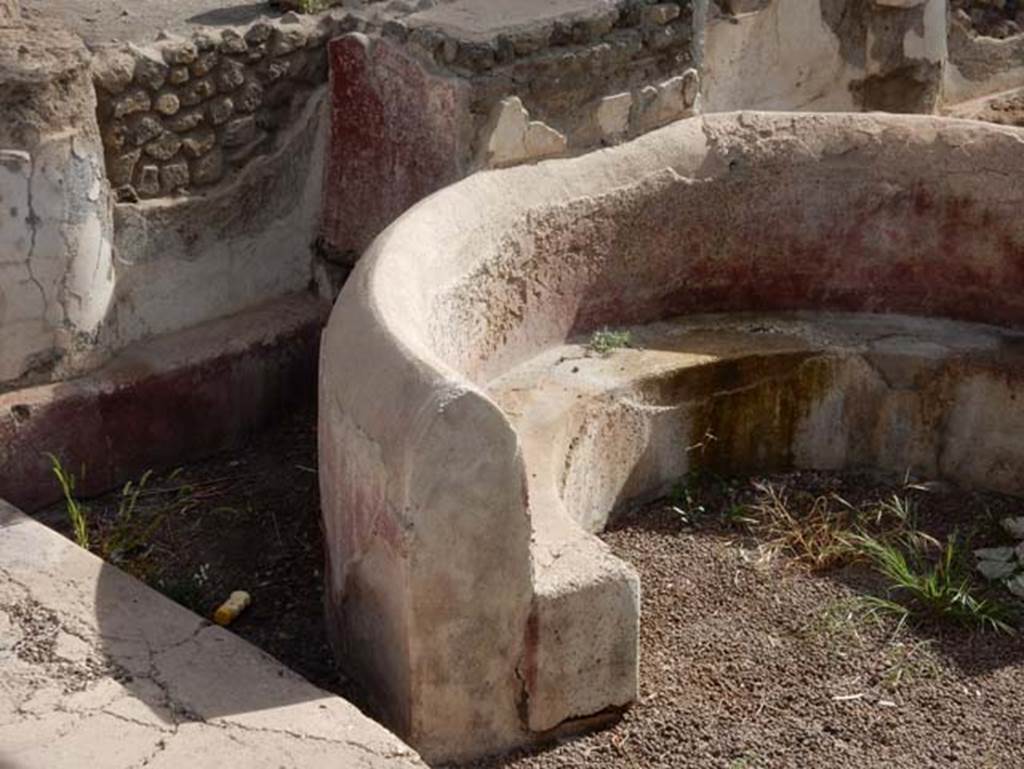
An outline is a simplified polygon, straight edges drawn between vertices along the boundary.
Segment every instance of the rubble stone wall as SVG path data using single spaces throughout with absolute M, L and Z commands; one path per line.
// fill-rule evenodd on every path
M 273 23 L 260 21 L 243 30 L 203 31 L 185 40 L 164 40 L 147 49 L 131 46 L 101 50 L 94 66 L 108 175 L 121 200 L 159 197 L 209 187 L 238 171 L 254 157 L 272 151 L 283 128 L 288 128 L 314 88 L 326 81 L 325 43 L 332 33 L 332 17 L 312 18 L 293 14 Z
M 698 40 L 702 3 L 693 0 L 653 3 L 619 0 L 585 16 L 521 21 L 480 33 L 461 27 L 444 6 L 384 24 L 381 37 L 355 34 L 333 41 L 330 56 L 333 100 L 332 135 L 325 188 L 323 240 L 332 259 L 350 264 L 391 221 L 419 199 L 479 169 L 507 166 L 614 144 L 692 114 L 699 108 Z

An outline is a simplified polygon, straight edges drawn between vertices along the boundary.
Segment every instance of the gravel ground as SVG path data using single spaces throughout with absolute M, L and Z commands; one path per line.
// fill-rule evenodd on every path
M 477 764 L 479 768 L 516 767 L 714 767 L 750 769 L 829 766 L 833 768 L 1024 767 L 1024 728 L 1021 724 L 1021 694 L 1024 690 L 1024 643 L 1020 637 L 936 627 L 920 627 L 893 634 L 893 624 L 861 616 L 854 597 L 881 590 L 877 579 L 863 566 L 815 576 L 780 557 L 765 565 L 752 563 L 750 541 L 718 522 L 691 526 L 664 504 L 632 514 L 603 536 L 617 555 L 633 563 L 640 573 L 643 593 L 640 700 L 614 727 L 531 754 L 520 754 Z M 987 504 L 993 517 L 1021 510 L 1018 500 L 946 490 L 921 496 L 928 530 L 940 535 L 966 523 L 971 512 Z M 797 474 L 775 480 L 795 488 L 837 490 L 849 501 L 865 498 L 885 499 L 898 484 L 882 485 L 861 478 Z

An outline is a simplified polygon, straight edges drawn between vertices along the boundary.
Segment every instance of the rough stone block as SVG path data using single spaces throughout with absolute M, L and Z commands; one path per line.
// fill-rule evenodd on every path
M 189 66 L 188 70 L 193 77 L 204 77 L 214 70 L 219 60 L 219 57 L 216 51 L 209 50 L 199 54 L 194 62 Z
M 204 113 L 199 109 L 192 109 L 186 111 L 180 112 L 174 116 L 167 119 L 164 122 L 165 127 L 173 131 L 180 133 L 190 131 L 204 122 L 205 118 Z
M 270 38 L 273 32 L 273 27 L 265 22 L 260 21 L 254 24 L 245 32 L 244 37 L 245 41 L 249 46 L 266 43 Z
M 152 164 L 142 166 L 135 186 L 136 190 L 140 196 L 149 198 L 158 196 L 160 192 L 160 185 L 159 166 Z
M 116 99 L 113 103 L 113 115 L 114 119 L 119 119 L 126 116 L 141 112 L 145 112 L 151 109 L 151 97 L 144 89 L 136 89 Z
M 200 185 L 214 184 L 222 178 L 224 171 L 223 154 L 217 147 L 191 163 L 191 178 L 194 183 Z
M 190 158 L 197 158 L 212 150 L 216 143 L 216 133 L 211 129 L 207 128 L 192 132 L 182 137 L 182 150 L 185 155 Z
M 180 109 L 181 104 L 178 96 L 173 93 L 167 92 L 158 95 L 153 103 L 153 109 L 160 114 L 167 116 L 171 116 L 177 114 Z
M 300 27 L 276 28 L 270 42 L 268 50 L 271 56 L 278 56 L 290 53 L 304 47 L 307 40 L 307 34 L 305 30 Z
M 232 119 L 224 125 L 222 137 L 221 141 L 224 147 L 238 147 L 247 144 L 255 139 L 256 127 L 255 117 L 251 115 L 247 115 Z
M 160 121 L 154 117 L 148 115 L 135 120 L 129 129 L 129 136 L 132 144 L 136 146 L 144 145 L 162 134 L 164 129 Z
M 167 80 L 170 68 L 162 61 L 146 55 L 139 55 L 135 62 L 134 78 L 135 82 L 152 91 L 158 91 L 163 87 Z
M 145 154 L 153 158 L 161 161 L 165 161 L 169 160 L 177 154 L 181 147 L 181 140 L 177 135 L 172 132 L 165 132 L 161 136 L 145 145 L 144 150 Z
M 183 65 L 179 65 L 171 68 L 167 78 L 167 82 L 172 85 L 181 85 L 187 82 L 190 78 L 189 68 Z
M 209 77 L 197 80 L 191 81 L 183 87 L 180 93 L 180 101 L 183 106 L 195 106 L 210 98 L 216 94 L 216 88 L 213 82 Z
M 218 49 L 223 53 L 230 54 L 242 54 L 246 52 L 247 48 L 247 44 L 242 35 L 235 31 L 228 29 L 221 32 L 221 42 Z
M 214 80 L 219 91 L 224 92 L 230 92 L 241 86 L 245 81 L 245 67 L 240 63 L 234 60 L 228 59 L 224 59 L 214 74 Z
M 248 81 L 232 96 L 237 112 L 249 113 L 254 112 L 263 103 L 263 88 L 258 82 L 252 81 Z
M 208 103 L 207 108 L 207 113 L 210 123 L 216 126 L 224 123 L 230 118 L 234 111 L 234 102 L 230 96 L 219 96 Z
M 135 66 L 135 58 L 127 51 L 115 48 L 105 48 L 98 51 L 95 56 L 93 63 L 93 74 L 95 82 L 106 91 L 113 95 L 118 95 L 124 92 L 131 84 L 134 76 Z
M 142 153 L 141 149 L 136 149 L 108 157 L 107 172 L 112 185 L 119 186 L 131 184 L 138 163 Z
M 163 194 L 167 194 L 175 192 L 188 186 L 189 182 L 189 168 L 187 162 L 182 159 L 167 164 L 161 167 L 160 172 L 160 180 L 161 190 Z
M 529 114 L 518 97 L 513 96 L 501 100 L 494 108 L 489 122 L 483 131 L 479 162 L 486 167 L 500 167 L 556 155 L 565 151 L 568 145 L 565 136 L 540 121 L 531 121 Z
M 193 42 L 189 41 L 183 41 L 165 45 L 162 49 L 162 54 L 165 62 L 170 65 L 187 65 L 196 61 L 198 54 L 197 48 Z
M 613 137 L 624 134 L 629 129 L 629 120 L 633 102 L 632 93 L 626 92 L 602 98 L 595 111 L 595 118 L 598 130 L 602 136 Z

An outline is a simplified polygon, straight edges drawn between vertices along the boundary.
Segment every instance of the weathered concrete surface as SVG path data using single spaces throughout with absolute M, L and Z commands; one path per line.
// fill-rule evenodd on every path
M 375 769 L 424 767 L 413 751 L 346 701 L 322 691 L 235 635 L 204 620 L 0 501 L 0 765 L 14 769 L 127 769 L 141 765 L 169 769 L 236 766 L 257 769 L 352 767 Z
M 1024 324 L 1024 193 L 1017 181 L 1024 169 L 1024 133 L 985 124 L 922 117 L 737 113 L 682 121 L 623 146 L 574 159 L 476 175 L 423 201 L 379 237 L 344 289 L 324 336 L 320 374 L 320 473 L 328 553 L 329 603 L 340 646 L 383 700 L 391 724 L 429 758 L 466 756 L 536 739 L 548 725 L 619 705 L 636 687 L 629 635 L 636 623 L 636 581 L 628 568 L 611 560 L 574 520 L 531 490 L 535 469 L 525 437 L 485 391 L 488 382 L 573 335 L 605 325 L 644 324 L 680 313 L 803 310 L 916 314 L 1017 326 Z M 610 675 L 588 689 L 594 670 Z
M 303 294 L 289 296 L 234 316 L 129 346 L 105 365 L 88 375 L 65 382 L 29 387 L 0 394 L 0 495 L 29 512 L 60 498 L 46 452 L 60 456 L 68 467 L 87 468 L 79 482 L 83 494 L 100 492 L 152 468 L 180 463 L 187 457 L 201 457 L 231 445 L 267 423 L 289 406 L 313 395 L 318 337 L 328 307 L 314 296 Z
M 556 21 L 570 25 L 576 22 L 589 20 L 615 12 L 622 3 L 615 0 L 518 0 L 514 3 L 494 2 L 490 0 L 456 0 L 422 11 L 410 18 L 410 22 L 416 26 L 431 26 L 460 39 L 483 41 L 488 40 L 499 34 L 528 34 L 552 25 Z

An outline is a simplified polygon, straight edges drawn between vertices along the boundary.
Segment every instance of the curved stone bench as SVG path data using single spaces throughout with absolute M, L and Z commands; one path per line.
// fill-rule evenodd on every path
M 540 739 L 629 703 L 637 688 L 638 583 L 635 574 L 593 537 L 617 503 L 658 489 L 687 469 L 703 436 L 714 435 L 706 461 L 747 469 L 781 466 L 832 467 L 864 463 L 943 474 L 985 486 L 1017 488 L 1022 454 L 1013 439 L 1024 426 L 1016 405 L 1018 334 L 972 323 L 1018 326 L 1024 317 L 1023 132 L 987 125 L 923 117 L 741 113 L 686 120 L 617 148 L 574 159 L 477 175 L 422 202 L 379 237 L 346 286 L 324 335 L 321 355 L 320 464 L 328 566 L 328 609 L 340 652 L 367 683 L 388 721 L 430 760 L 468 757 Z M 581 358 L 579 342 L 602 325 L 633 326 L 641 349 Z M 761 313 L 756 317 L 667 319 L 698 313 Z

